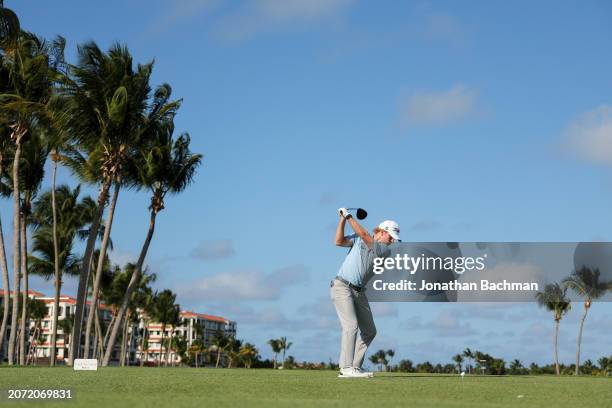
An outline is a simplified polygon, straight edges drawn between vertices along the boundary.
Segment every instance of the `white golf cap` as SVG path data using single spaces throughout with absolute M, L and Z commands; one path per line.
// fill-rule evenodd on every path
M 400 239 L 399 235 L 400 231 L 399 225 L 394 221 L 392 220 L 386 220 L 379 224 L 378 228 L 379 228 L 389 233 L 389 234 L 394 240 L 399 241 Z

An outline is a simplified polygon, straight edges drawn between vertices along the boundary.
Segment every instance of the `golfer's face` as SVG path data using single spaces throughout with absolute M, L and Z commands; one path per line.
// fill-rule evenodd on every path
M 378 241 L 384 244 L 389 245 L 392 241 L 393 243 L 393 239 L 391 236 L 388 232 L 383 230 L 378 233 L 379 237 Z

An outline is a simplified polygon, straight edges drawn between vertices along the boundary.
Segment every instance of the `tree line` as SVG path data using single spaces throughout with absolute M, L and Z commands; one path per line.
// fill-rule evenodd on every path
M 67 62 L 64 53 L 66 42 L 61 36 L 49 41 L 23 29 L 16 14 L 0 2 L 0 196 L 12 200 L 13 213 L 12 256 L 12 283 L 9 279 L 9 268 L 0 219 L 0 261 L 5 299 L 0 330 L 0 345 L 4 341 L 10 321 L 7 358 L 9 365 L 26 363 L 26 324 L 28 312 L 28 279 L 30 272 L 48 277 L 54 281 L 54 305 L 50 338 L 51 348 L 50 364 L 54 366 L 57 344 L 59 298 L 63 277 L 68 274 L 78 277 L 76 308 L 70 336 L 69 365 L 76 358 L 89 358 L 93 333 L 100 328 L 98 312 L 114 217 L 121 190 L 148 191 L 149 223 L 137 261 L 125 269 L 123 292 L 117 295 L 112 323 L 99 344 L 102 365 L 107 365 L 116 344 L 131 317 L 130 306 L 139 295 L 138 288 L 143 284 L 145 259 L 154 234 L 157 216 L 165 208 L 167 196 L 183 192 L 192 182 L 203 155 L 191 152 L 189 133 L 175 134 L 174 119 L 182 103 L 181 99 L 173 99 L 170 85 L 165 83 L 155 87 L 151 84 L 153 62 L 135 64 L 127 47 L 116 43 L 103 52 L 94 41 L 78 45 L 76 63 Z M 65 166 L 77 180 L 98 190 L 98 197 L 81 196 L 80 187 L 56 186 L 57 166 Z M 51 165 L 50 187 L 44 192 L 45 166 L 49 160 Z M 72 249 L 77 240 L 84 240 L 85 252 L 79 255 Z M 91 307 L 86 308 L 86 298 L 89 293 Z

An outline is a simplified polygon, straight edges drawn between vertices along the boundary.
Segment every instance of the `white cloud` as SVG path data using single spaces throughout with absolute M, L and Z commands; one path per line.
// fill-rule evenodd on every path
M 259 271 L 245 270 L 219 273 L 215 275 L 192 281 L 186 285 L 176 289 L 180 296 L 189 299 L 202 299 L 208 301 L 224 300 L 229 302 L 251 300 L 276 300 L 280 298 L 284 289 L 289 286 L 303 282 L 309 278 L 306 268 L 302 266 L 290 266 L 265 275 Z
M 594 110 L 584 113 L 570 123 L 565 132 L 566 148 L 579 157 L 593 163 L 608 165 L 612 165 L 612 106 L 608 105 L 601 105 Z
M 232 240 L 210 240 L 208 241 L 203 241 L 195 248 L 190 252 L 190 256 L 203 260 L 214 260 L 227 258 L 233 256 L 235 252 L 233 246 Z
M 457 84 L 450 89 L 445 91 L 425 91 L 416 93 L 410 96 L 402 105 L 401 111 L 403 124 L 408 126 L 415 125 L 432 125 L 436 126 L 443 125 L 462 119 L 474 113 L 476 103 L 477 95 L 476 91 L 462 84 Z
M 450 15 L 431 15 L 426 21 L 425 36 L 430 39 L 446 42 L 454 46 L 461 46 L 466 44 L 469 36 L 467 28 L 456 18 Z
M 331 20 L 350 6 L 353 0 L 253 0 L 244 3 L 238 10 L 225 16 L 217 25 L 216 34 L 223 39 L 233 41 L 242 41 L 264 32 L 269 32 L 289 28 L 293 29 L 314 23 Z

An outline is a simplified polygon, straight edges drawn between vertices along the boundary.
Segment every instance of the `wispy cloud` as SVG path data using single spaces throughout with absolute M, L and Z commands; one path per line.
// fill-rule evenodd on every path
M 232 240 L 210 240 L 206 241 L 203 241 L 189 253 L 191 257 L 203 260 L 215 260 L 228 258 L 234 255 L 235 253 Z
M 468 43 L 469 35 L 469 30 L 462 22 L 452 15 L 442 14 L 436 14 L 434 15 L 430 15 L 425 21 L 425 27 L 424 31 L 425 37 L 431 40 L 440 41 L 447 43 L 453 46 L 464 46 Z
M 303 28 L 313 24 L 332 21 L 352 4 L 354 0 L 253 0 L 244 2 L 234 11 L 227 14 L 221 18 L 214 31 L 222 39 L 232 41 L 243 41 L 262 33 L 273 32 L 282 29 L 290 29 Z
M 286 287 L 306 281 L 309 277 L 307 269 L 302 264 L 283 268 L 267 274 L 260 271 L 250 270 L 242 270 L 219 273 L 215 275 L 194 280 L 176 290 L 182 297 L 188 300 L 203 299 L 210 301 L 224 300 L 229 301 L 262 300 L 278 300 Z
M 457 84 L 448 90 L 440 91 L 423 91 L 412 94 L 401 102 L 401 124 L 407 127 L 414 126 L 439 126 L 448 124 L 465 118 L 475 113 L 477 97 L 478 95 L 477 91 L 462 84 Z
M 568 151 L 582 159 L 595 164 L 612 165 L 612 106 L 608 105 L 602 105 L 592 110 L 584 113 L 570 123 L 565 131 L 565 146 Z

